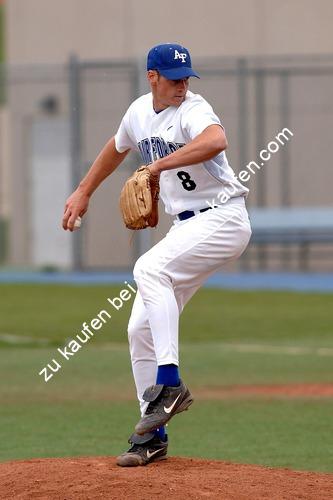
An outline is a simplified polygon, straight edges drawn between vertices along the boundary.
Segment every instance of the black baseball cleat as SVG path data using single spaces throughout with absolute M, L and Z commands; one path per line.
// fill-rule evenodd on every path
M 148 432 L 151 432 L 166 424 L 174 415 L 188 409 L 188 407 L 193 403 L 193 398 L 185 384 L 180 380 L 180 385 L 176 387 L 168 386 L 162 384 L 154 385 L 146 389 L 143 395 L 143 399 L 149 403 L 149 404 L 144 415 L 135 427 L 136 434 L 142 435 Z
M 163 460 L 167 458 L 168 439 L 165 435 L 165 441 L 163 441 L 153 433 L 147 433 L 141 436 L 135 433 L 129 438 L 128 442 L 133 446 L 126 452 L 117 457 L 116 463 L 120 466 L 125 467 L 144 466 L 151 462 L 156 461 Z

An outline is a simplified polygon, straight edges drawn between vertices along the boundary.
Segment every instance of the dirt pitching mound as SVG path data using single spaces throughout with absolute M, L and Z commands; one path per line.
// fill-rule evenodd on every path
M 277 500 L 292 499 L 317 500 L 332 499 L 333 485 L 333 474 L 316 473 L 238 464 L 227 462 L 175 457 L 143 467 L 129 468 L 121 468 L 117 466 L 113 457 L 86 457 L 88 458 L 42 459 L 8 462 L 0 464 L 0 496 L 1 500 L 26 499 L 64 500 L 129 499 L 137 500 L 174 499 L 178 500 L 203 499 L 207 498 L 235 500 L 256 499 Z

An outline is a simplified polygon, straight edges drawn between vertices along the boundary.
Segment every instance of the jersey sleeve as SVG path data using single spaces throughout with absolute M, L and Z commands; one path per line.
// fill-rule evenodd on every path
M 131 129 L 130 122 L 130 108 L 129 108 L 123 118 L 121 122 L 117 132 L 115 136 L 115 145 L 118 152 L 121 153 L 129 149 L 134 150 L 139 150 L 135 140 Z
M 207 127 L 214 124 L 218 124 L 224 129 L 218 117 L 214 112 L 211 106 L 205 101 L 200 101 L 202 102 L 195 103 L 187 109 L 182 117 L 182 128 L 187 134 L 190 140 L 192 140 L 198 135 L 204 131 Z

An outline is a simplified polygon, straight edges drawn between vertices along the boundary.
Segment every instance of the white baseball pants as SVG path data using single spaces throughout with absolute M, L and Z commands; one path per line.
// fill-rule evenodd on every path
M 138 288 L 128 325 L 128 333 L 132 368 L 142 416 L 147 405 L 142 398 L 143 393 L 146 388 L 156 383 L 157 365 L 173 364 L 178 365 L 178 335 L 179 317 L 185 305 L 206 280 L 211 275 L 224 265 L 238 258 L 247 247 L 251 234 L 250 224 L 243 196 L 231 199 L 217 208 L 208 210 L 183 221 L 176 219 L 165 237 L 137 260 L 133 273 Z

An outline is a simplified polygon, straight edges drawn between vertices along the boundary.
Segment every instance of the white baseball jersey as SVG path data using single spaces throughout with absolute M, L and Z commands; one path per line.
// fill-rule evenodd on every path
M 155 160 L 166 156 L 190 142 L 210 125 L 215 124 L 221 125 L 220 121 L 207 101 L 200 95 L 188 91 L 184 101 L 179 107 L 171 106 L 157 113 L 153 110 L 153 98 L 151 93 L 141 96 L 131 104 L 123 118 L 115 137 L 116 148 L 120 153 L 130 149 L 139 151 L 144 164 L 149 165 Z M 223 203 L 231 197 L 243 196 L 247 197 L 249 190 L 239 182 L 228 162 L 225 152 L 222 152 L 210 160 L 199 164 L 163 171 L 160 176 L 160 195 L 165 207 L 166 214 L 175 215 L 186 210 L 199 210 L 208 206 L 212 202 Z

